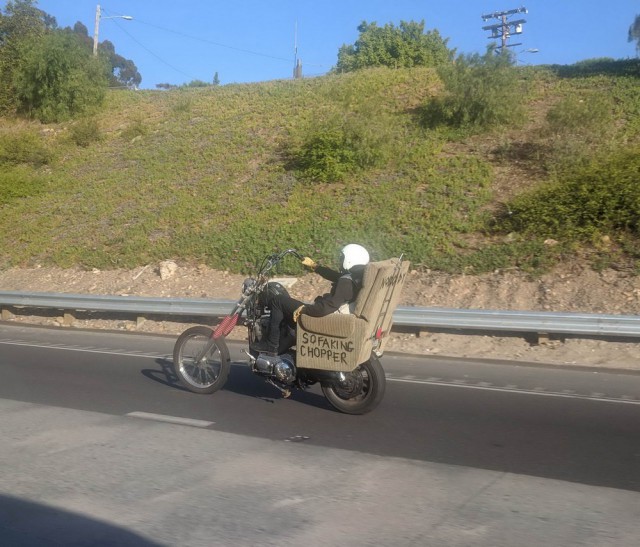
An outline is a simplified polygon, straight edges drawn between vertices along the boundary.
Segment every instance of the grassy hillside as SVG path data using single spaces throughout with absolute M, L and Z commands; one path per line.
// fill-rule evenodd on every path
M 133 267 L 168 258 L 237 271 L 248 270 L 262 254 L 291 246 L 320 259 L 332 259 L 339 244 L 356 240 L 368 246 L 376 259 L 403 252 L 418 266 L 455 271 L 477 272 L 514 266 L 532 269 L 550 267 L 556 260 L 588 259 L 599 265 L 638 263 L 637 224 L 603 228 L 576 239 L 575 234 L 543 234 L 535 225 L 508 225 L 509 216 L 521 195 L 574 176 L 578 169 L 589 169 L 582 157 L 608 157 L 612 149 L 637 154 L 640 137 L 640 95 L 637 71 L 612 73 L 592 67 L 518 68 L 524 90 L 525 124 L 482 132 L 425 126 L 422 113 L 431 99 L 442 94 L 442 82 L 431 69 L 376 70 L 304 80 L 165 91 L 115 91 L 95 117 L 66 124 L 44 126 L 11 120 L 0 120 L 0 233 L 4 242 L 0 266 L 44 264 L 106 268 Z

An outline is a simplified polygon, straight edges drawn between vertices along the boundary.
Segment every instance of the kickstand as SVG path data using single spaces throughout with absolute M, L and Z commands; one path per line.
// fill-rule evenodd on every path
M 269 383 L 278 389 L 282 394 L 283 398 L 287 399 L 288 398 L 290 397 L 292 393 L 291 390 L 282 387 L 278 385 L 270 379 L 267 379 L 268 384 Z

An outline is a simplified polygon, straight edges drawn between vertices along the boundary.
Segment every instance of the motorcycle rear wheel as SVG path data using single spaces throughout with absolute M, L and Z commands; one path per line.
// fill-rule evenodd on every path
M 202 394 L 210 394 L 222 388 L 226 382 L 230 371 L 230 361 L 229 352 L 223 338 L 213 340 L 213 330 L 204 326 L 196 326 L 188 329 L 179 336 L 174 347 L 173 356 L 174 369 L 182 385 L 192 392 Z
M 346 379 L 342 381 L 325 382 L 322 386 L 322 390 L 329 403 L 339 411 L 347 414 L 358 415 L 367 413 L 376 408 L 384 396 L 386 385 L 384 370 L 376 356 L 372 355 L 368 361 L 360 365 L 350 373 L 345 373 Z

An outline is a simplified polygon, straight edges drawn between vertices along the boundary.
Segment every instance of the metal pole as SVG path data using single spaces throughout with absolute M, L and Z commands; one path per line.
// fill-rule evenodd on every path
M 101 14 L 99 3 L 96 8 L 95 24 L 94 28 L 93 49 L 93 56 L 97 56 L 98 44 L 99 26 Z

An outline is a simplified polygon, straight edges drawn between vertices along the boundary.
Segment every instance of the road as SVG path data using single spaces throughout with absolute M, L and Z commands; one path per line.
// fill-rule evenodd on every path
M 0 537 L 11 538 L 10 545 L 39 545 L 53 537 L 60 543 L 137 545 L 474 545 L 637 545 L 640 510 L 640 374 L 513 363 L 386 355 L 383 359 L 388 381 L 385 400 L 371 415 L 348 416 L 332 411 L 317 388 L 282 400 L 276 390 L 242 366 L 241 345 L 231 346 L 234 363 L 226 389 L 210 396 L 193 395 L 175 384 L 169 360 L 174 339 L 157 336 L 21 327 L 0 324 L 0 432 L 4 441 L 0 450 Z

